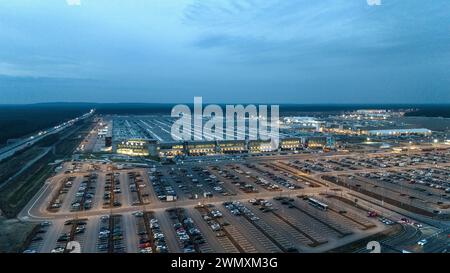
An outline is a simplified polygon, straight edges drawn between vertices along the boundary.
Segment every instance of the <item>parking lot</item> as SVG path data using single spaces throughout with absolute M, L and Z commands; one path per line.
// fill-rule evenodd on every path
M 388 229 L 398 224 L 390 214 L 367 205 L 364 200 L 356 203 L 359 194 L 405 209 L 423 210 L 432 217 L 446 213 L 449 208 L 449 154 L 440 150 L 405 156 L 401 153 L 360 155 L 303 156 L 281 157 L 277 159 L 260 157 L 255 161 L 193 161 L 173 165 L 153 164 L 137 166 L 100 162 L 66 162 L 62 170 L 49 181 L 48 187 L 31 212 L 42 213 L 54 219 L 36 229 L 29 240 L 26 252 L 67 252 L 67 242 L 78 241 L 83 252 L 119 253 L 123 252 L 138 253 L 188 253 L 192 252 L 205 253 L 223 252 L 232 253 L 281 252 L 321 252 L 336 248 Z

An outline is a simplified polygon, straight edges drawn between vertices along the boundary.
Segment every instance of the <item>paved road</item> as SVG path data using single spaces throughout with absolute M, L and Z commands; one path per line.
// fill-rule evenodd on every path
M 76 121 L 90 117 L 94 112 L 92 111 L 67 122 L 64 126 L 64 123 L 54 127 L 43 130 L 40 132 L 46 132 L 45 134 L 41 133 L 38 133 L 5 147 L 0 149 L 0 160 L 6 159 L 11 156 L 16 152 L 21 150 L 34 144 L 45 137 L 59 132 L 73 125 Z

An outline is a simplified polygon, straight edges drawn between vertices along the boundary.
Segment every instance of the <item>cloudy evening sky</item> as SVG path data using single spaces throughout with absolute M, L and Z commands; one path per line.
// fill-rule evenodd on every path
M 382 0 L 380 5 L 368 5 L 366 0 L 85 0 L 81 0 L 78 6 L 75 0 L 0 0 L 0 103 L 27 103 L 57 101 L 122 102 L 192 102 L 194 95 L 202 96 L 206 102 L 320 103 L 427 103 L 450 102 L 450 0 Z

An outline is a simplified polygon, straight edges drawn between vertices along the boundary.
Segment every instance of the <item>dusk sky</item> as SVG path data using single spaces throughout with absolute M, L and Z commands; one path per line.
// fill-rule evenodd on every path
M 444 0 L 162 0 L 41 0 L 0 0 L 0 103 L 27 103 L 65 101 L 74 102 L 193 102 L 193 96 L 203 96 L 204 102 L 230 103 L 246 102 L 283 103 L 450 103 L 450 0 Z

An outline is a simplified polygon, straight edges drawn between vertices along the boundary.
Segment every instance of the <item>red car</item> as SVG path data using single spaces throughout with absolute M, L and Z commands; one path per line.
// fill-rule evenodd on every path
M 369 211 L 368 213 L 368 217 L 376 217 L 379 215 L 374 211 Z
M 143 249 L 149 247 L 151 247 L 151 244 L 149 243 L 143 243 L 145 244 L 141 244 L 140 243 L 139 248 Z

